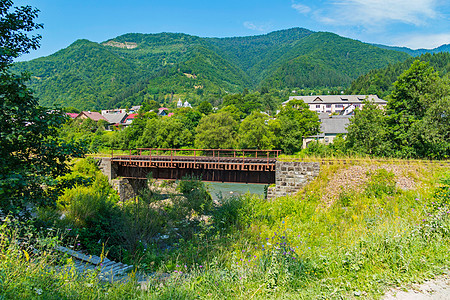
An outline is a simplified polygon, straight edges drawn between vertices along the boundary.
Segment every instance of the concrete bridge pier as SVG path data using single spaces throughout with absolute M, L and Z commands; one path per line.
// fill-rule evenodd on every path
M 99 169 L 101 170 L 103 174 L 107 176 L 109 181 L 113 188 L 117 191 L 122 202 L 135 198 L 140 190 L 146 187 L 147 181 L 142 179 L 121 178 L 117 178 L 118 165 L 111 162 L 110 158 L 100 157 L 102 158 L 95 158 L 98 162 Z

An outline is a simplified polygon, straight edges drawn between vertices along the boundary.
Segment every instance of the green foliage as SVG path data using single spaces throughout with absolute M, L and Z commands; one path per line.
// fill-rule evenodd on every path
M 192 211 L 197 214 L 200 215 L 208 211 L 212 208 L 212 198 L 207 189 L 204 183 L 200 179 L 190 176 L 186 176 L 180 182 L 179 180 L 177 188 L 182 194 L 186 198 L 182 200 L 183 204 L 179 201 L 178 206 L 184 206 L 188 214 Z
M 448 145 L 438 147 L 429 144 L 425 141 L 432 141 L 434 137 L 426 138 L 426 132 L 420 132 L 417 128 L 423 127 L 423 123 L 429 121 L 429 117 L 424 121 L 425 115 L 433 114 L 431 111 L 427 114 L 431 106 L 437 102 L 443 104 L 447 102 L 441 100 L 449 96 L 450 90 L 448 81 L 442 80 L 429 64 L 416 60 L 407 71 L 403 73 L 394 84 L 394 89 L 390 97 L 388 104 L 388 122 L 393 150 L 396 156 L 409 157 L 417 157 L 432 156 L 442 158 L 449 157 Z M 439 108 L 438 116 L 438 124 L 443 121 L 444 130 L 438 134 L 441 139 L 445 139 L 449 134 L 448 127 L 445 122 L 448 106 Z M 430 148 L 441 148 L 444 152 L 432 152 Z M 433 125 L 437 125 L 435 121 Z
M 235 140 L 238 124 L 228 112 L 220 112 L 218 113 L 209 115 L 201 119 L 196 129 L 195 146 L 196 148 L 207 149 L 233 149 L 236 143 Z
M 152 34 L 126 34 L 100 44 L 84 40 L 78 40 L 68 47 L 52 55 L 27 62 L 18 63 L 15 70 L 29 72 L 34 76 L 30 84 L 43 105 L 73 106 L 79 109 L 97 109 L 139 104 L 153 100 L 159 104 L 174 101 L 174 93 L 190 99 L 196 104 L 206 100 L 212 102 L 222 98 L 224 94 L 240 92 L 244 90 L 270 86 L 277 89 L 291 88 L 322 87 L 326 88 L 348 86 L 352 80 L 374 68 L 378 68 L 404 60 L 409 56 L 402 52 L 386 50 L 329 33 L 313 32 L 300 28 L 293 28 L 264 35 L 235 38 L 203 38 L 181 34 L 170 33 Z M 136 47 L 132 49 L 117 47 L 118 43 L 134 44 Z M 248 107 L 241 110 L 249 114 Z
M 0 33 L 0 106 L 2 110 L 0 117 L 0 134 L 1 138 L 0 157 L 0 208 L 4 213 L 8 212 L 26 214 L 24 208 L 42 205 L 54 205 L 59 190 L 54 188 L 56 184 L 56 177 L 64 174 L 68 171 L 66 163 L 70 156 L 78 156 L 84 154 L 85 148 L 78 143 L 63 140 L 57 137 L 57 130 L 65 121 L 65 115 L 58 110 L 51 110 L 40 106 L 25 83 L 28 78 L 25 74 L 17 75 L 10 73 L 8 69 L 12 60 L 20 55 L 38 47 L 40 36 L 34 36 L 29 37 L 27 33 L 42 26 L 34 23 L 38 11 L 28 6 L 12 9 L 12 1 L 2 1 L 0 5 L 0 25 L 2 29 Z
M 442 53 L 429 54 L 425 54 L 418 57 L 412 57 L 402 62 L 398 62 L 390 65 L 384 68 L 371 70 L 366 74 L 359 77 L 353 81 L 349 90 L 350 94 L 376 94 L 383 99 L 393 91 L 393 84 L 401 74 L 407 70 L 412 65 L 415 60 L 419 60 L 425 62 L 429 62 L 430 66 L 440 73 L 441 76 L 446 76 L 450 70 L 450 53 L 446 52 L 440 52 Z
M 8 68 L 12 63 L 14 58 L 18 58 L 21 54 L 28 53 L 31 49 L 35 50 L 38 49 L 41 36 L 39 35 L 29 36 L 28 33 L 36 29 L 43 28 L 42 24 L 35 23 L 35 19 L 37 18 L 38 10 L 30 6 L 12 7 L 14 1 L 10 0 L 5 0 L 0 3 L 0 26 L 1 30 L 0 47 L 0 69 L 2 72 Z
M 394 83 L 392 93 L 389 97 L 386 111 L 379 109 L 376 105 L 366 102 L 362 110 L 355 110 L 355 116 L 349 120 L 348 134 L 343 147 L 329 146 L 325 148 L 331 152 L 340 148 L 346 154 L 355 154 L 385 157 L 445 159 L 450 157 L 450 130 L 449 114 L 450 102 L 449 98 L 450 87 L 448 78 L 440 78 L 428 62 L 423 62 L 419 60 L 415 60 L 406 71 L 402 73 Z M 318 154 L 322 149 L 312 147 L 309 151 Z M 339 154 L 336 150 L 333 154 Z
M 388 155 L 390 148 L 388 133 L 387 123 L 384 111 L 379 109 L 377 105 L 366 100 L 362 109 L 355 111 L 355 116 L 351 118 L 348 127 L 347 126 L 348 134 L 346 140 L 346 147 L 349 148 L 358 153 L 362 153 L 377 156 L 381 156 Z
M 276 137 L 270 129 L 268 123 L 268 116 L 264 114 L 254 111 L 247 117 L 242 121 L 239 127 L 238 136 L 239 145 L 237 146 L 241 149 L 273 149 Z
M 283 150 L 283 153 L 290 154 L 301 150 L 302 146 L 303 137 L 311 136 L 319 133 L 319 129 L 320 123 L 317 114 L 309 109 L 307 105 L 302 100 L 294 100 L 296 101 L 291 101 L 285 106 L 281 110 L 277 117 L 277 119 L 270 124 L 277 138 L 277 148 Z
M 388 172 L 388 171 L 384 169 L 380 169 L 374 172 L 370 172 L 367 174 L 370 178 L 366 185 L 365 190 L 366 195 L 370 197 L 381 197 L 384 195 L 391 195 L 395 194 L 397 190 L 396 187 L 395 176 L 392 172 Z
M 203 114 L 207 115 L 211 113 L 213 109 L 212 104 L 207 101 L 202 101 L 198 107 L 198 111 Z
M 98 277 L 97 270 L 86 272 L 82 274 L 73 271 L 75 267 L 73 260 L 54 253 L 54 245 L 60 245 L 64 243 L 60 233 L 56 233 L 52 231 L 38 231 L 28 224 L 19 223 L 12 219 L 8 218 L 0 225 L 0 298 L 5 299 L 94 299 L 122 299 L 139 297 L 140 292 L 136 290 L 133 281 L 121 283 L 116 282 L 113 284 L 101 281 Z

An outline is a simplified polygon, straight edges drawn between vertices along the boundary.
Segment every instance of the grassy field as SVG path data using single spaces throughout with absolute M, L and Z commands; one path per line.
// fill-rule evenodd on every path
M 62 271 L 57 272 L 48 266 L 56 263 L 47 249 L 33 255 L 25 246 L 10 242 L 22 234 L 5 222 L 1 227 L 0 254 L 0 298 L 11 299 L 21 295 L 25 298 L 60 299 L 116 299 L 173 299 L 379 299 L 389 288 L 423 280 L 448 272 L 450 247 L 450 172 L 447 166 L 417 162 L 377 162 L 366 160 L 348 164 L 338 163 L 323 165 L 319 177 L 298 194 L 270 201 L 250 195 L 224 200 L 207 214 L 188 238 L 181 238 L 163 249 L 157 247 L 144 249 L 135 261 L 141 270 L 154 272 L 156 276 L 151 277 L 143 289 L 137 288 L 134 282 L 112 284 L 99 282 L 93 274 L 84 276 Z M 326 188 L 341 175 L 353 167 L 363 173 L 362 179 L 352 183 L 351 172 L 341 188 L 338 184 L 332 191 Z M 414 183 L 404 190 L 398 184 L 407 178 Z M 50 245 L 56 239 L 50 235 L 39 239 Z M 61 266 L 66 261 L 57 261 Z

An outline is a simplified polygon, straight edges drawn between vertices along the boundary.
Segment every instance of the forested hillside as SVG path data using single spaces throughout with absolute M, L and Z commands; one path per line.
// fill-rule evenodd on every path
M 229 38 L 203 38 L 177 33 L 143 34 L 126 34 L 99 44 L 85 40 L 80 40 L 50 56 L 15 64 L 14 71 L 29 71 L 32 76 L 31 87 L 42 104 L 48 106 L 55 104 L 63 106 L 73 106 L 79 109 L 96 109 L 139 104 L 145 101 L 155 100 L 160 103 L 170 103 L 176 97 L 188 98 L 194 104 L 206 99 L 211 101 L 220 99 L 228 93 L 240 92 L 245 89 L 254 90 L 262 88 L 334 88 L 348 87 L 352 80 L 374 68 L 379 68 L 407 59 L 409 55 L 396 51 L 387 50 L 329 33 L 311 31 L 299 28 L 295 28 L 257 36 Z
M 397 80 L 398 76 L 408 69 L 416 59 L 427 62 L 433 67 L 435 71 L 438 71 L 439 75 L 445 77 L 450 73 L 450 53 L 446 52 L 431 54 L 427 53 L 415 58 L 411 57 L 405 61 L 390 65 L 382 69 L 373 70 L 366 74 L 361 76 L 351 84 L 349 91 L 352 94 L 376 94 L 382 98 L 390 94 L 394 88 L 393 83 Z

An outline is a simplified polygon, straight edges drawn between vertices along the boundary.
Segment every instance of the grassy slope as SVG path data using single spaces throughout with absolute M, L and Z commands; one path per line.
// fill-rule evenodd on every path
M 124 298 L 169 299 L 199 298 L 204 299 L 263 299 L 272 298 L 295 299 L 349 299 L 364 296 L 369 298 L 380 297 L 389 287 L 422 280 L 444 272 L 448 266 L 450 247 L 448 207 L 450 193 L 443 190 L 436 193 L 435 187 L 442 176 L 450 177 L 448 166 L 428 165 L 412 163 L 412 170 L 405 171 L 405 176 L 414 177 L 418 185 L 416 190 L 393 192 L 391 183 L 396 181 L 384 173 L 365 184 L 365 190 L 354 194 L 351 187 L 347 187 L 349 193 L 340 193 L 331 206 L 325 206 L 322 199 L 324 187 L 337 172 L 349 165 L 336 164 L 323 167 L 320 176 L 299 195 L 268 202 L 258 198 L 247 197 L 235 202 L 229 202 L 222 214 L 215 214 L 217 221 L 222 220 L 222 225 L 214 228 L 205 225 L 204 229 L 188 241 L 180 241 L 177 247 L 157 256 L 153 253 L 143 256 L 140 262 L 149 264 L 159 261 L 158 271 L 171 273 L 171 277 L 162 284 L 159 280 L 151 281 L 146 292 L 134 290 L 129 286 L 102 286 L 94 281 L 68 278 L 70 284 L 66 284 L 55 274 L 51 282 L 57 286 L 61 285 L 62 296 L 77 292 L 81 298 L 97 297 L 107 299 L 112 291 Z M 15 293 L 36 293 L 35 288 L 49 290 L 42 282 L 48 278 L 35 269 L 25 268 L 22 260 L 13 259 L 12 253 L 5 252 L 3 239 L 0 254 L 10 259 L 0 261 L 1 270 L 9 270 L 1 275 L 15 274 L 15 285 L 8 286 L 0 279 L 0 286 L 7 298 Z M 446 201 L 447 207 L 441 214 L 440 203 Z M 91 285 L 92 295 L 86 288 Z M 361 165 L 378 163 L 369 161 Z M 224 215 L 228 210 L 232 215 Z M 26 281 L 28 285 L 20 284 Z

